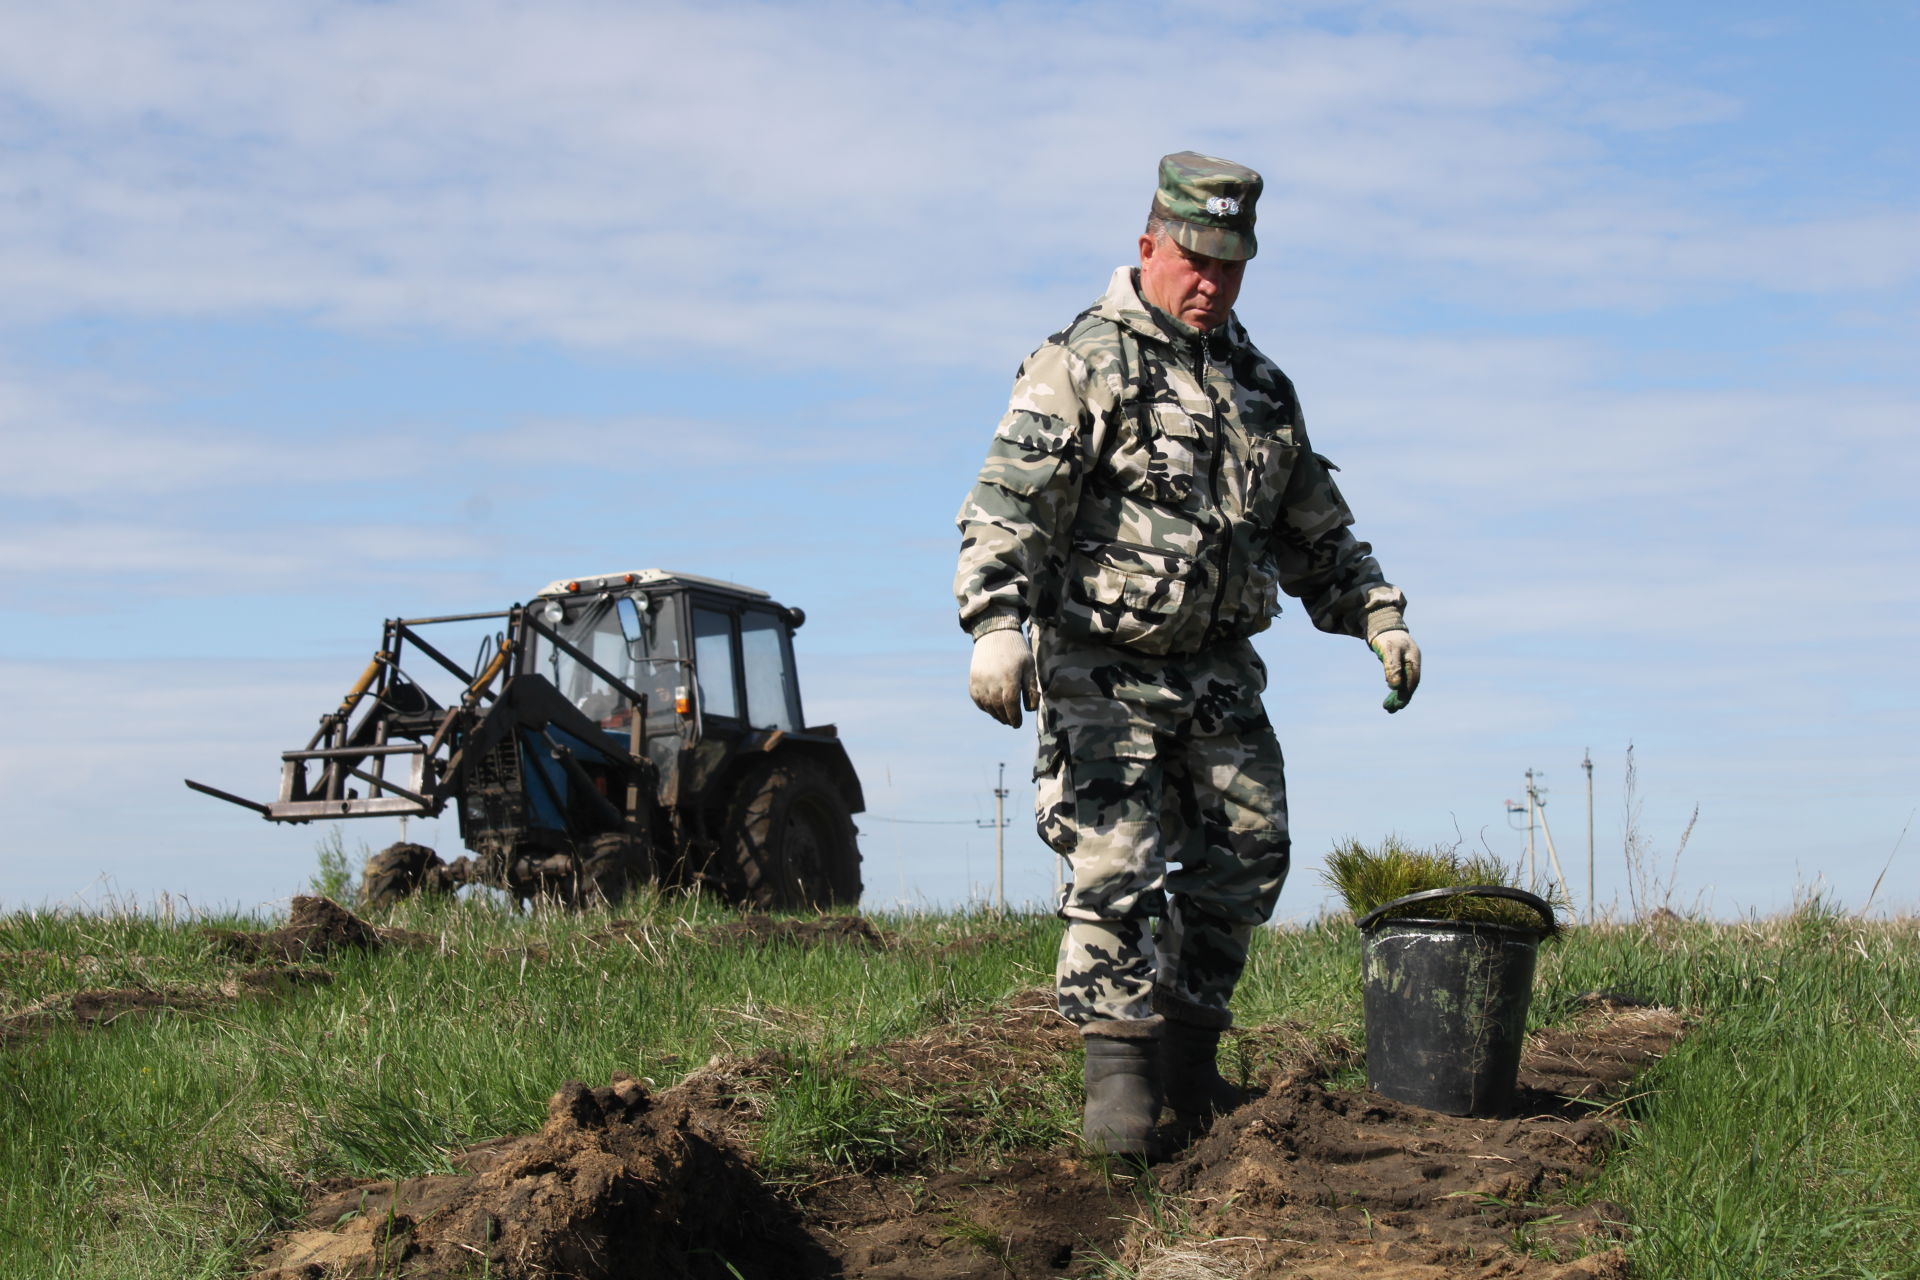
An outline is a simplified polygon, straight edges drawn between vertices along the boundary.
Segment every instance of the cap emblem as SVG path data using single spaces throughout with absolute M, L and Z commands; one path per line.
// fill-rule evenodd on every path
M 1238 199 L 1228 196 L 1212 196 L 1206 202 L 1205 207 L 1208 213 L 1218 216 L 1237 216 L 1240 212 L 1241 207 Z

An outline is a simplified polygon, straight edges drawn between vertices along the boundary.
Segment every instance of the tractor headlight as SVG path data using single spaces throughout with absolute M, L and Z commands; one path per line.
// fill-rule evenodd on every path
M 550 627 L 557 628 L 566 621 L 566 611 L 562 603 L 558 600 L 549 600 L 540 611 L 540 619 Z

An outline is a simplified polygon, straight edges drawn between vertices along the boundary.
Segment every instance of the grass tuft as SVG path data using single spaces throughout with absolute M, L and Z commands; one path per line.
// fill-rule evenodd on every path
M 1323 880 L 1338 893 L 1356 918 L 1396 899 L 1416 892 L 1468 885 L 1518 887 L 1516 874 L 1498 859 L 1488 855 L 1461 856 L 1454 848 L 1419 849 L 1403 843 L 1390 835 L 1372 849 L 1351 838 L 1337 845 L 1327 857 Z M 1542 923 L 1539 913 L 1522 903 L 1499 897 L 1461 896 L 1429 901 L 1394 909 L 1384 918 L 1411 918 L 1489 922 L 1539 930 Z

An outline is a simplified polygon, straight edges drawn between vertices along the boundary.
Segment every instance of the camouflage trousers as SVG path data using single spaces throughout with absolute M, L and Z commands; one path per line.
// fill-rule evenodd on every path
M 1244 970 L 1251 931 L 1270 917 L 1289 866 L 1283 759 L 1261 701 L 1266 669 L 1247 641 L 1230 643 L 1194 656 L 1148 658 L 1110 647 L 1067 641 L 1041 627 L 1034 638 L 1042 691 L 1035 779 L 1040 836 L 1069 862 L 1073 876 L 1058 912 L 1067 922 L 1056 973 L 1059 1011 L 1085 1029 L 1127 1022 L 1129 1034 L 1150 1033 L 1161 1015 L 1212 1027 L 1231 1025 L 1228 1001 Z

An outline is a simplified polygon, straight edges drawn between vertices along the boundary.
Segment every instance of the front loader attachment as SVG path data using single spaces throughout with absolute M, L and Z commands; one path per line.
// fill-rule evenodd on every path
M 462 795 L 466 781 L 506 737 L 533 734 L 553 745 L 552 731 L 589 736 L 608 763 L 623 770 L 639 769 L 637 741 L 627 752 L 564 699 L 523 660 L 533 632 L 600 675 L 629 704 L 626 719 L 636 727 L 644 722 L 645 699 L 520 606 L 505 612 L 387 621 L 380 649 L 337 709 L 321 715 L 319 727 L 304 747 L 283 752 L 279 798 L 264 804 L 188 779 L 187 787 L 255 811 L 270 821 L 300 823 L 321 819 L 397 816 L 435 817 Z M 434 624 L 486 622 L 498 618 L 507 622 L 467 670 L 418 634 L 420 628 Z M 453 676 L 460 690 L 451 705 L 443 705 L 405 672 L 402 663 L 417 654 Z M 565 770 L 577 772 L 572 753 L 555 744 Z

